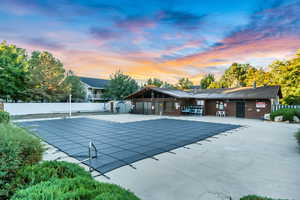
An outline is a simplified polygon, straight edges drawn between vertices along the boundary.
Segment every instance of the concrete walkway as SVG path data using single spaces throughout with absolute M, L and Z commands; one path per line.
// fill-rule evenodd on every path
M 223 134 L 211 139 L 211 141 L 203 141 L 201 145 L 194 144 L 188 145 L 189 149 L 181 148 L 174 150 L 175 154 L 165 153 L 155 156 L 160 160 L 147 159 L 134 163 L 136 170 L 128 166 L 122 167 L 106 174 L 110 179 L 101 176 L 96 178 L 100 181 L 114 183 L 119 185 L 132 191 L 143 200 L 222 200 L 229 199 L 229 195 L 235 200 L 245 195 L 254 194 L 292 200 L 296 200 L 300 199 L 300 153 L 296 141 L 294 137 L 294 133 L 300 126 L 295 124 L 264 122 L 257 120 L 230 118 L 206 117 L 168 117 L 177 119 L 239 124 L 247 127 L 233 133 Z M 161 117 L 154 116 L 121 114 L 119 115 L 110 115 L 88 116 L 87 117 L 124 123 L 132 121 L 154 119 Z M 62 153 L 52 153 L 55 151 L 52 147 L 48 145 L 49 149 L 46 153 L 44 159 L 51 160 L 60 156 L 66 156 Z M 74 159 L 66 157 L 62 159 L 72 162 L 77 162 Z

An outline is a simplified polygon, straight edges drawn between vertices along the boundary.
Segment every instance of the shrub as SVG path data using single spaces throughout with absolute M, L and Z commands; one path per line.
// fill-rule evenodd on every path
M 12 124 L 7 123 L 2 123 L 0 126 L 0 188 L 0 199 L 4 199 L 8 198 L 12 191 L 12 182 L 14 179 L 18 170 L 26 165 L 33 164 L 38 162 L 42 159 L 43 148 L 40 142 L 40 140 L 29 134 L 27 130 L 23 129 Z
M 300 109 L 296 109 L 295 114 L 299 119 L 300 117 Z
M 267 197 L 263 197 L 255 195 L 250 195 L 240 198 L 240 200 L 285 200 L 283 199 L 275 199 Z
M 295 136 L 300 147 L 300 128 L 295 134 Z
M 8 112 L 2 111 L 0 109 L 0 123 L 8 123 L 10 120 L 10 116 Z
M 15 187 L 19 189 L 28 187 L 39 183 L 45 181 L 49 181 L 50 179 L 59 178 L 74 178 L 79 176 L 84 177 L 90 178 L 91 176 L 90 174 L 81 167 L 79 165 L 62 161 L 46 161 L 41 163 L 27 166 L 21 169 L 17 172 L 16 178 L 14 182 Z
M 75 200 L 73 199 L 80 200 L 135 200 L 140 200 L 134 194 L 113 184 L 101 183 L 94 180 L 90 178 L 76 177 L 78 178 L 55 179 L 35 185 L 25 189 L 17 191 L 11 200 L 22 200 L 27 199 L 34 200 L 38 200 L 42 199 L 47 200 Z
M 272 121 L 273 120 L 275 120 L 273 119 L 277 116 L 283 116 L 283 120 L 285 121 L 289 120 L 288 121 L 292 122 L 293 120 L 293 116 L 295 116 L 295 115 L 299 117 L 300 113 L 300 110 L 298 109 L 292 109 L 284 108 L 286 109 L 281 109 L 271 112 L 270 116 Z

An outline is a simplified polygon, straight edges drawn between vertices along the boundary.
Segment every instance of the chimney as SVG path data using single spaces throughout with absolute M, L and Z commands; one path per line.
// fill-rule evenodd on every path
M 256 89 L 256 81 L 254 81 L 253 84 L 253 89 Z

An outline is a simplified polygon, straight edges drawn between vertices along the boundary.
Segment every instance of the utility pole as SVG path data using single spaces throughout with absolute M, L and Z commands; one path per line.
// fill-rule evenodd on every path
M 72 105 L 70 104 L 72 104 L 71 100 L 72 102 L 72 96 L 73 95 L 69 94 L 69 116 L 71 119 L 72 113 Z

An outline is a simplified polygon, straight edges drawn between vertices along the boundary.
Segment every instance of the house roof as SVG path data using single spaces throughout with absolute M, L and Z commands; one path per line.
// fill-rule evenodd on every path
M 180 90 L 173 89 L 161 88 L 151 86 L 147 86 L 147 87 L 142 88 L 139 90 L 133 93 L 125 98 L 126 99 L 134 98 L 134 97 L 147 91 L 152 90 L 156 91 L 160 93 L 166 94 L 173 97 L 178 98 L 190 98 L 190 96 L 189 92 L 187 92 Z
M 128 96 L 127 99 L 134 98 L 135 96 L 148 90 L 152 90 L 177 98 L 183 98 L 206 99 L 265 99 L 276 98 L 278 94 L 281 98 L 281 91 L 279 86 L 265 86 L 261 87 L 255 87 L 257 88 L 250 87 L 230 88 L 208 89 L 201 89 L 195 90 L 192 92 L 185 91 L 173 89 L 160 88 L 152 87 L 147 87 L 140 90 Z
M 265 99 L 276 98 L 278 94 L 281 98 L 281 91 L 279 86 L 263 86 L 261 87 L 255 87 L 257 88 L 249 87 L 229 88 L 209 89 L 199 89 L 195 91 L 194 92 L 194 98 L 213 99 Z
M 80 80 L 84 83 L 90 86 L 90 87 L 99 88 L 103 88 L 108 84 L 109 80 L 103 79 L 94 78 L 84 77 L 79 77 Z

